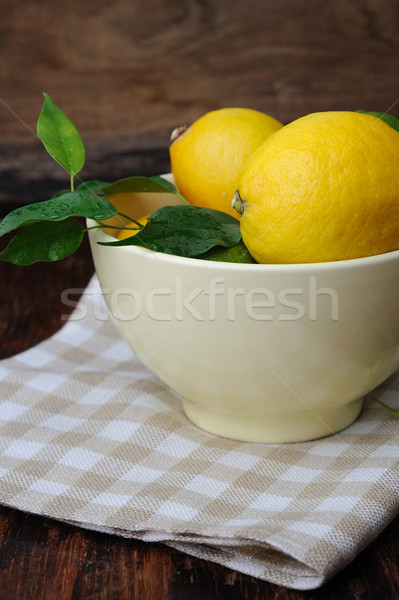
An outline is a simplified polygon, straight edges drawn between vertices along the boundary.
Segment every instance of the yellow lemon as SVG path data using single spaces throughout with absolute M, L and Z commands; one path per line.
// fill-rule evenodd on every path
M 399 133 L 374 116 L 345 111 L 333 111 L 310 114 L 287 125 L 268 139 L 251 158 L 240 181 L 235 206 L 243 211 L 240 226 L 244 242 L 255 259 L 261 263 L 299 263 L 341 260 L 374 255 L 399 249 Z
M 231 199 L 237 187 L 241 173 L 250 156 L 270 135 L 282 127 L 282 124 L 272 117 L 256 110 L 245 108 L 224 108 L 207 113 L 187 128 L 183 127 L 172 133 L 170 152 L 171 168 L 177 187 L 189 203 L 219 210 L 238 216 L 231 206 Z
M 124 229 L 120 230 L 117 236 L 119 240 L 122 240 L 132 236 L 136 234 L 139 230 L 137 225 L 138 224 L 133 221 L 131 221 L 127 223 L 126 227 L 130 228 L 134 228 L 132 229 Z M 144 226 L 146 224 L 150 214 L 137 218 L 137 222 Z

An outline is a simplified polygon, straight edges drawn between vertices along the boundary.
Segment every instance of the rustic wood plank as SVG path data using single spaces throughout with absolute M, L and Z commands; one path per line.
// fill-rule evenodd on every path
M 385 110 L 397 99 L 399 86 L 395 76 L 397 66 L 399 11 L 397 0 L 359 0 L 352 4 L 341 0 L 334 2 L 283 0 L 276 2 L 217 0 L 183 0 L 134 2 L 122 0 L 109 4 L 71 0 L 67 3 L 55 3 L 50 0 L 26 3 L 3 3 L 0 13 L 2 25 L 1 45 L 3 55 L 8 59 L 1 65 L 2 98 L 26 125 L 34 131 L 43 89 L 52 95 L 75 119 L 86 136 L 107 139 L 127 135 L 154 134 L 196 117 L 208 109 L 232 104 L 264 109 L 285 122 L 301 115 L 305 111 L 365 107 Z M 22 122 L 11 118 L 3 105 L 0 124 L 3 138 L 26 137 L 26 132 Z
M 97 154 L 88 151 L 88 172 L 112 176 L 146 170 L 146 165 L 135 159 L 134 153 L 158 148 L 162 156 L 159 168 L 166 168 L 169 132 L 177 125 L 191 122 L 209 110 L 231 105 L 252 107 L 269 113 L 285 123 L 307 113 L 320 110 L 364 108 L 399 113 L 399 83 L 396 75 L 399 52 L 399 5 L 396 0 L 362 0 L 352 3 L 341 0 L 334 2 L 283 0 L 276 2 L 223 0 L 183 0 L 135 2 L 120 0 L 111 4 L 74 0 L 64 3 L 42 2 L 5 2 L 0 7 L 1 28 L 0 45 L 3 58 L 0 74 L 0 163 L 2 171 L 15 186 L 15 163 L 24 164 L 22 193 L 37 197 L 40 193 L 40 179 L 62 180 L 61 172 L 36 151 L 38 144 L 34 132 L 42 101 L 42 92 L 47 91 L 76 124 L 86 144 L 97 143 Z M 0 187 L 3 196 L 16 193 L 3 177 Z M 24 192 L 30 181 L 30 192 Z
M 333 600 L 392 600 L 398 597 L 399 587 L 397 563 L 399 547 L 398 541 L 399 519 L 392 525 L 348 567 L 320 589 L 306 592 L 284 588 L 247 576 L 212 563 L 200 560 L 170 549 L 160 544 L 142 542 L 85 530 L 37 516 L 25 514 L 0 506 L 0 600 L 25 600 L 55 598 L 59 600 L 91 599 L 106 600 L 140 600 L 157 598 L 175 600 L 206 600 L 216 598 L 227 600 Z

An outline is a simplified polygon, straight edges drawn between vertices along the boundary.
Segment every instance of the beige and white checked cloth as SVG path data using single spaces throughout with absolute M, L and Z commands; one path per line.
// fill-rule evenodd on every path
M 106 315 L 97 281 L 94 277 L 71 318 L 54 336 L 30 350 L 0 362 L 0 504 L 92 529 L 144 540 L 162 542 L 181 551 L 289 588 L 315 589 L 353 559 L 399 513 L 399 421 L 374 402 L 368 401 L 358 422 L 338 434 L 318 441 L 281 445 L 268 445 L 236 442 L 209 434 L 188 422 L 178 398 L 134 357 Z M 392 405 L 399 404 L 399 373 L 379 388 L 375 394 Z

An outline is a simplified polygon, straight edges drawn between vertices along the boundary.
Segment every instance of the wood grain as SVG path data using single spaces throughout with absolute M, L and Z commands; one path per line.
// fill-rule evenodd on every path
M 51 0 L 30 0 L 26 2 L 0 2 L 0 49 L 2 58 L 0 72 L 0 162 L 3 179 L 0 183 L 3 201 L 14 194 L 8 182 L 16 175 L 15 164 L 24 155 L 25 169 L 19 173 L 28 197 L 39 193 L 40 179 L 62 180 L 62 171 L 44 156 L 34 133 L 44 91 L 48 92 L 76 124 L 88 146 L 87 163 L 90 174 L 116 177 L 137 174 L 138 164 L 133 153 L 158 148 L 162 156 L 158 170 L 166 168 L 169 133 L 178 125 L 191 122 L 209 110 L 225 106 L 246 106 L 265 111 L 285 123 L 307 113 L 320 110 L 361 108 L 399 113 L 397 66 L 399 55 L 399 5 L 397 0 L 364 0 L 348 1 L 247 0 L 241 3 L 234 0 L 118 0 L 111 2 L 70 0 L 66 3 L 56 3 Z M 133 161 L 126 161 L 126 151 Z
M 0 507 L 0 600 L 78 600 L 152 600 L 158 598 L 164 600 L 211 600 L 219 598 L 226 600 L 337 600 L 395 600 L 399 595 L 398 548 L 399 519 L 393 524 L 349 566 L 318 590 L 303 592 L 277 586 L 167 548 L 159 544 L 147 543 L 79 529 L 62 523 Z
M 155 133 L 196 117 L 205 110 L 234 103 L 267 110 L 277 118 L 287 121 L 300 116 L 305 107 L 309 111 L 336 108 L 358 108 L 360 104 L 369 109 L 386 110 L 398 98 L 399 83 L 395 81 L 399 44 L 398 36 L 399 6 L 395 0 L 360 0 L 350 3 L 340 0 L 334 2 L 283 0 L 278 1 L 249 0 L 245 2 L 206 0 L 117 0 L 113 3 L 75 0 L 64 3 L 42 0 L 38 2 L 4 2 L 0 13 L 2 28 L 1 42 L 2 54 L 7 57 L 2 66 L 2 96 L 20 118 L 33 129 L 44 88 L 73 115 L 85 135 L 109 139 L 118 136 Z M 24 127 L 2 111 L 2 138 L 25 137 Z

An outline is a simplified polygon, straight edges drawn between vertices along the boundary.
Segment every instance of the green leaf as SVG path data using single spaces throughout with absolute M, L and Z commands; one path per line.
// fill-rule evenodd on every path
M 0 224 L 0 236 L 22 226 L 39 221 L 61 221 L 69 217 L 78 216 L 99 220 L 108 219 L 117 213 L 116 209 L 108 200 L 88 191 L 77 191 L 73 192 L 67 192 L 62 195 L 43 202 L 35 203 L 18 208 L 6 215 Z
M 113 194 L 126 193 L 154 192 L 155 193 L 176 193 L 176 187 L 166 180 L 161 177 L 156 176 L 152 177 L 136 176 L 119 180 L 101 189 L 101 192 L 108 196 Z
M 177 193 L 177 189 L 175 185 L 163 177 L 161 176 L 152 176 L 151 178 L 152 180 L 157 182 L 161 185 L 169 190 L 173 193 Z
M 142 246 L 152 250 L 169 254 L 188 257 L 194 257 L 207 251 L 214 246 L 222 246 L 226 248 L 236 245 L 241 240 L 240 227 L 238 220 L 226 213 L 211 209 L 188 205 L 179 205 L 177 206 L 164 206 L 153 213 L 144 227 L 137 234 L 126 239 L 115 242 L 101 242 L 102 245 L 118 246 L 131 245 Z
M 0 254 L 0 260 L 22 266 L 26 266 L 41 261 L 57 261 L 73 253 L 79 246 L 83 238 L 85 229 L 74 219 L 67 219 L 60 222 L 54 223 L 47 222 L 34 223 L 23 228 L 16 233 L 7 246 Z
M 82 169 L 85 161 L 85 152 L 82 140 L 76 128 L 66 115 L 53 103 L 49 95 L 44 93 L 44 103 L 37 124 L 37 134 L 43 143 L 47 151 L 57 163 L 59 163 L 72 177 Z
M 242 238 L 239 243 L 229 248 L 224 248 L 217 245 L 206 252 L 197 256 L 198 259 L 222 262 L 247 263 L 255 264 L 256 262 L 245 245 Z
M 360 109 L 356 111 L 356 112 L 364 114 L 368 114 L 382 120 L 395 130 L 399 132 L 399 118 L 395 117 L 395 116 L 380 112 L 376 112 L 361 110 Z
M 97 192 L 101 190 L 106 186 L 111 185 L 107 182 L 105 182 L 98 180 L 88 180 L 88 181 L 81 183 L 76 189 L 76 190 Z
M 182 201 L 182 202 L 186 204 L 190 204 L 181 194 L 175 185 L 161 176 L 152 176 L 151 179 L 152 179 L 160 184 L 171 192 L 178 196 Z
M 89 180 L 82 183 L 75 188 L 75 191 L 90 191 L 96 193 L 110 183 L 97 180 Z M 51 197 L 55 198 L 61 196 L 66 193 L 70 193 L 72 191 L 69 189 L 61 189 Z

